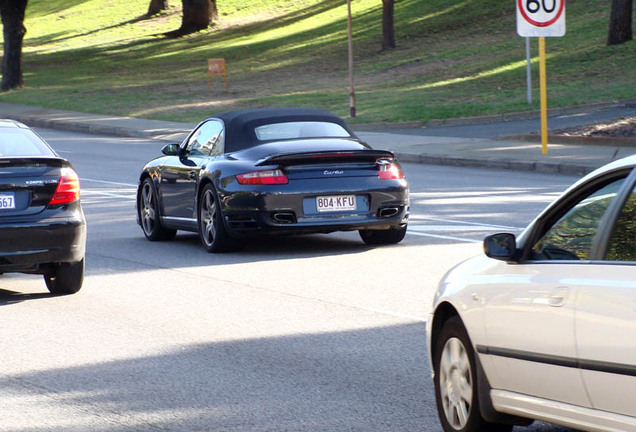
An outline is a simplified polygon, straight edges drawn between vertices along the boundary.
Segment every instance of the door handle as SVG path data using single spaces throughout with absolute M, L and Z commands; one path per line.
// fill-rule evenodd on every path
M 569 288 L 565 287 L 559 287 L 552 291 L 552 292 L 549 296 L 549 305 L 555 307 L 560 307 L 564 305 L 567 299 L 569 292 Z

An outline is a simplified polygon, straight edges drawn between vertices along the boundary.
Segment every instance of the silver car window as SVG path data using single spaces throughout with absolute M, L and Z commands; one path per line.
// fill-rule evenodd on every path
M 625 179 L 621 178 L 605 186 L 583 199 L 558 220 L 533 247 L 530 260 L 588 260 L 594 238 L 602 218 L 620 189 Z

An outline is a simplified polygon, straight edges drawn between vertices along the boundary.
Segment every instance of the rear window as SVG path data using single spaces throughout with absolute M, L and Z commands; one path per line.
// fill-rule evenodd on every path
M 42 156 L 54 156 L 54 154 L 47 144 L 32 131 L 28 129 L 16 128 L 0 128 L 0 157 L 19 157 Z
M 298 122 L 288 122 L 263 125 L 255 128 L 255 134 L 258 140 L 262 141 L 288 139 L 329 137 L 340 137 L 345 138 L 350 136 L 346 129 L 336 123 L 312 121 L 300 121 Z

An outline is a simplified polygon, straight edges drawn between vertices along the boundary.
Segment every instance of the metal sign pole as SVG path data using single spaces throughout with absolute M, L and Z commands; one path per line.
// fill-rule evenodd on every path
M 349 68 L 350 90 L 350 114 L 351 118 L 355 118 L 356 114 L 356 108 L 355 93 L 354 84 L 353 61 L 353 54 L 352 31 L 351 1 L 352 0 L 347 0 L 348 14 L 348 58 Z
M 530 38 L 526 37 L 526 49 L 527 71 L 527 100 L 529 105 L 533 104 L 532 103 L 532 86 L 531 65 Z

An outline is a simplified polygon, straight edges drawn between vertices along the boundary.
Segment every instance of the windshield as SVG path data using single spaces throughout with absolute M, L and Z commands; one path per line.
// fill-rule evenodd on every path
M 335 137 L 346 138 L 351 136 L 342 126 L 335 123 L 314 121 L 299 121 L 297 122 L 288 122 L 263 125 L 255 128 L 255 134 L 258 140 L 262 141 L 288 139 L 328 137 Z

